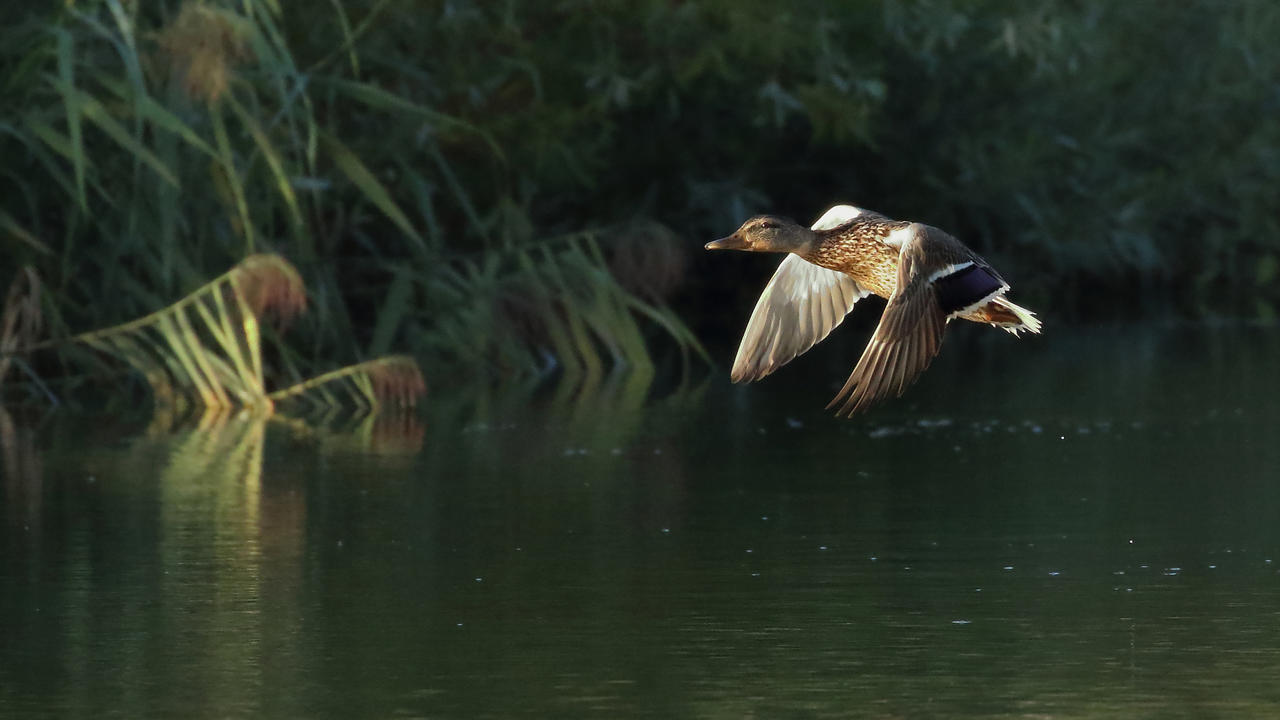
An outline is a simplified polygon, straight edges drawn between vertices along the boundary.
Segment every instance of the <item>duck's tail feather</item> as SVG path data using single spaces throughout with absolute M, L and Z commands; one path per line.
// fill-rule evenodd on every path
M 1005 322 L 997 323 L 997 326 L 1017 336 L 1020 331 L 1026 331 L 1037 334 L 1041 332 L 1042 324 L 1040 320 L 1035 317 L 1035 313 L 1012 302 L 1003 297 L 996 297 L 993 302 L 1011 312 L 1016 318 L 1018 322 Z

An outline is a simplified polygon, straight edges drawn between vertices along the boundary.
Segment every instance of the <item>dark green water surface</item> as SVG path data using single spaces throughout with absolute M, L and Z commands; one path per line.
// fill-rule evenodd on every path
M 392 419 L 344 436 L 290 424 L 229 419 L 167 431 L 165 421 L 56 415 L 22 422 L 4 415 L 0 509 L 0 718 L 777 717 L 1280 718 L 1280 331 L 1258 327 L 1058 330 L 1028 341 L 968 326 L 952 333 L 939 360 L 907 397 L 852 421 L 834 420 L 822 408 L 851 367 L 857 347 L 817 351 L 760 384 L 736 388 L 717 377 L 677 390 L 636 381 L 471 399 L 438 377 L 420 420 Z

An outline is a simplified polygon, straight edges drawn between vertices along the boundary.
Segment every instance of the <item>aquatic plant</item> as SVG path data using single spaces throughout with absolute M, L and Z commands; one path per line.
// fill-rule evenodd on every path
M 963 0 L 846 3 L 757 1 L 525 3 L 364 0 L 302 7 L 271 0 L 77 0 L 63 3 L 7 3 L 0 16 L 0 279 L 29 264 L 44 281 L 43 317 L 55 337 L 144 315 L 254 252 L 277 252 L 294 260 L 311 285 L 311 318 L 294 327 L 299 375 L 399 348 L 459 378 L 530 378 L 554 369 L 583 378 L 621 366 L 645 368 L 701 354 L 691 327 L 731 334 L 720 310 L 727 302 L 747 306 L 763 280 L 697 258 L 691 251 L 762 209 L 813 218 L 833 202 L 851 202 L 952 229 L 1028 289 L 1027 302 L 1063 313 L 1108 315 L 1141 303 L 1196 314 L 1273 315 L 1280 298 L 1280 239 L 1272 201 L 1280 173 L 1280 125 L 1257 121 L 1273 111 L 1280 5 L 1196 0 L 1177 4 Z
M 385 57 L 387 33 L 408 11 L 384 0 L 363 5 L 333 4 L 327 16 L 265 0 L 141 4 L 107 0 L 84 0 L 29 13 L 0 36 L 0 70 L 10 91 L 0 101 L 0 149 L 9 162 L 1 180 L 20 201 L 0 210 L 0 243 L 47 278 L 55 330 L 104 325 L 147 312 L 217 269 L 260 251 L 286 253 L 312 277 L 315 322 L 296 328 L 313 355 L 293 360 L 316 365 L 335 356 L 384 355 L 394 340 L 419 356 L 454 365 L 465 374 L 535 374 L 552 367 L 648 366 L 648 339 L 662 332 L 684 353 L 702 350 L 663 298 L 623 290 L 601 250 L 581 235 L 567 243 L 563 227 L 549 228 L 535 217 L 512 158 L 493 132 L 454 107 L 438 108 L 439 90 L 423 87 L 412 57 Z M 504 313 L 514 308 L 530 323 L 508 328 Z M 476 177 L 471 168 L 490 168 L 487 177 Z
M 312 404 L 330 408 L 340 406 L 344 396 L 352 401 L 359 410 L 371 412 L 384 402 L 391 402 L 401 407 L 411 406 L 428 390 L 417 363 L 410 357 L 401 355 L 379 358 L 334 370 L 268 394 L 267 398 L 276 404 L 296 399 L 308 401 Z
M 174 403 L 181 394 L 195 398 L 203 407 L 262 406 L 267 398 L 263 375 L 258 317 L 270 312 L 283 321 L 291 318 L 305 307 L 305 291 L 297 271 L 282 258 L 272 255 L 252 255 L 223 275 L 211 281 L 175 303 L 127 323 L 72 336 L 71 340 L 120 357 L 143 375 L 159 403 Z
M 193 404 L 206 411 L 241 407 L 271 413 L 279 402 L 302 401 L 328 408 L 351 407 L 369 414 L 386 402 L 408 407 L 426 392 L 426 384 L 415 360 L 402 356 L 383 357 L 338 369 L 275 391 L 268 391 L 264 370 L 261 323 L 270 319 L 282 326 L 306 309 L 306 291 L 298 271 L 279 255 L 255 254 L 176 302 L 137 319 L 114 326 L 20 347 L 24 353 L 78 343 L 121 359 L 144 377 L 158 405 L 169 407 Z M 5 313 L 21 317 L 21 312 Z M 30 332 L 14 335 L 30 337 Z

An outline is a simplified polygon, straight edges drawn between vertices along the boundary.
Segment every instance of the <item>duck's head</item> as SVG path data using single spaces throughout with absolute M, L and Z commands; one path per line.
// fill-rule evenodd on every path
M 760 215 L 747 220 L 739 229 L 729 236 L 707 243 L 704 248 L 711 250 L 738 250 L 760 252 L 801 252 L 813 241 L 815 234 L 810 230 L 788 219 L 769 215 Z

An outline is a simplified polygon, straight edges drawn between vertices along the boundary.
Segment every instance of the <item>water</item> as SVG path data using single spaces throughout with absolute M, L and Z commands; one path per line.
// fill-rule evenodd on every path
M 1066 330 L 1018 343 L 995 332 L 953 332 L 942 357 L 907 398 L 854 421 L 834 421 L 821 409 L 849 368 L 855 348 L 830 348 L 762 384 L 733 388 L 719 379 L 674 390 L 634 382 L 582 392 L 563 388 L 535 396 L 459 397 L 437 392 L 420 421 L 394 418 L 344 434 L 275 421 L 208 420 L 201 429 L 62 415 L 17 425 L 0 416 L 4 458 L 0 519 L 0 717 L 370 717 L 1270 717 L 1280 715 L 1280 443 L 1279 331 L 1262 328 Z

